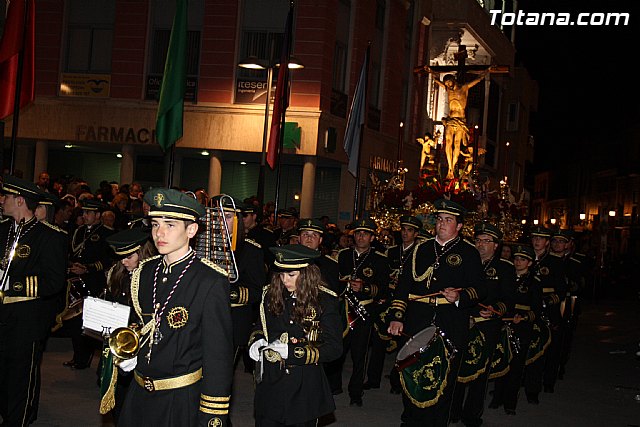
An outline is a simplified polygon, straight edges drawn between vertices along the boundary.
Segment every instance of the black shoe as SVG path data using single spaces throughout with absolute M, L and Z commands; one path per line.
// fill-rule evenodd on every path
M 363 406 L 363 403 L 362 398 L 351 398 L 350 402 L 350 406 L 354 406 L 361 407 Z
M 560 380 L 563 380 L 564 378 L 565 371 L 564 367 L 561 367 L 559 370 L 557 378 Z
M 554 393 L 554 388 L 553 386 L 549 386 L 545 385 L 544 388 L 544 393 Z
M 90 362 L 85 364 L 77 363 L 78 362 L 74 363 L 69 367 L 74 370 L 81 370 L 86 369 L 90 367 Z
M 539 404 L 538 394 L 536 393 L 526 393 L 526 395 L 528 403 L 533 404 Z
M 516 415 L 516 411 L 512 409 L 508 409 L 506 407 L 504 410 L 506 415 Z
M 363 385 L 363 389 L 366 390 L 374 389 L 378 389 L 380 388 L 380 384 L 374 384 L 367 382 L 366 381 Z
M 76 363 L 75 360 L 71 359 L 71 360 L 63 362 L 62 364 L 64 367 L 68 367 L 71 368 Z
M 496 409 L 503 405 L 499 402 L 495 400 L 492 400 L 488 406 L 488 408 L 492 409 Z
M 456 416 L 452 416 L 451 418 L 450 416 L 449 422 L 454 424 L 459 422 L 460 420 L 460 418 Z
M 395 387 L 391 387 L 390 392 L 392 394 L 398 395 L 402 393 L 402 390 L 399 388 Z
M 336 390 L 332 390 L 332 395 L 339 395 L 343 393 L 343 390 L 341 389 L 334 389 Z

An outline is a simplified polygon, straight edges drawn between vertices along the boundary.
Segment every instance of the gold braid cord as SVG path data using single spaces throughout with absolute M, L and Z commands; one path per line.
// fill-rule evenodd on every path
M 415 281 L 421 282 L 427 280 L 427 288 L 429 288 L 431 279 L 433 274 L 433 266 L 429 266 L 426 270 L 422 275 L 418 275 L 416 269 L 416 258 L 418 251 L 419 246 L 425 243 L 429 242 L 434 239 L 430 239 L 426 241 L 421 242 L 417 245 L 413 251 L 412 258 L 412 271 L 413 277 Z
M 267 286 L 263 291 L 262 298 L 260 306 L 260 318 L 262 326 L 263 332 L 264 337 L 267 342 L 269 342 L 267 325 L 266 320 L 264 304 L 265 302 L 265 297 L 270 287 L 271 286 Z
M 112 369 L 112 374 L 110 379 L 109 386 L 106 392 L 102 397 L 100 403 L 99 412 L 101 415 L 105 415 L 115 407 L 115 389 L 117 381 L 118 373 L 117 375 L 118 369 L 115 365 Z M 104 358 L 103 362 L 106 363 L 109 361 L 113 363 L 111 359 Z M 105 348 L 103 352 L 107 353 L 111 350 L 109 348 Z
M 131 284 L 131 297 L 133 306 L 136 313 L 141 322 L 144 323 L 141 306 L 139 302 L 139 298 L 140 274 L 143 266 L 149 261 L 157 259 L 161 257 L 161 255 L 157 255 L 146 259 L 140 262 L 139 266 L 134 271 L 132 275 Z

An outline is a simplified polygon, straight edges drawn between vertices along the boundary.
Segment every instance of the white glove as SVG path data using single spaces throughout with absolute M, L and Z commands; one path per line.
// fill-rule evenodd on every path
M 288 357 L 288 344 L 283 343 L 278 339 L 267 346 L 267 348 L 276 351 L 281 355 L 282 359 L 287 359 Z
M 130 372 L 136 368 L 137 364 L 137 357 L 135 357 L 127 360 L 123 360 L 118 363 L 117 364 L 120 369 L 125 372 Z
M 260 339 L 256 341 L 249 347 L 249 355 L 251 359 L 257 362 L 260 359 L 261 355 L 261 348 L 267 346 L 268 342 L 264 339 Z

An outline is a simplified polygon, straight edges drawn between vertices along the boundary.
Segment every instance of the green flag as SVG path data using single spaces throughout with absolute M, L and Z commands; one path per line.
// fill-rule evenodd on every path
M 170 147 L 183 136 L 183 106 L 186 84 L 187 27 L 187 0 L 176 0 L 176 8 L 165 65 L 156 120 L 156 136 L 158 143 L 165 152 Z

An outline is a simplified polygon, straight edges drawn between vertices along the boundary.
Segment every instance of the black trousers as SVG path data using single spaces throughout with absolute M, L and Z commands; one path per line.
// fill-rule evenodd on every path
M 4 421 L 2 425 L 8 427 L 27 426 L 35 419 L 39 403 L 40 371 L 40 365 L 44 349 L 45 340 L 21 342 L 14 340 L 10 343 L 0 337 L 0 415 Z
M 369 359 L 367 369 L 367 381 L 370 385 L 379 386 L 381 382 L 382 374 L 384 367 L 384 363 L 386 354 L 386 350 L 388 342 L 381 339 L 374 327 L 371 332 Z
M 495 389 L 493 398 L 493 402 L 499 405 L 504 404 L 505 409 L 515 410 L 517 405 L 519 391 L 522 385 L 522 381 L 525 369 L 525 365 L 527 357 L 527 353 L 532 337 L 532 331 L 533 325 L 527 322 L 523 322 L 513 326 L 514 333 L 519 340 L 521 350 L 513 355 L 509 372 L 504 376 L 495 380 Z
M 563 322 L 558 324 L 550 326 L 551 330 L 551 342 L 547 351 L 547 355 L 545 366 L 544 365 L 543 382 L 544 386 L 553 388 L 557 379 L 561 358 L 562 352 L 563 338 L 565 326 Z
M 286 425 L 272 420 L 264 419 L 260 419 L 255 421 L 255 427 L 317 427 L 318 419 L 311 420 L 303 423 L 292 424 Z
M 335 361 L 325 365 L 325 369 L 330 386 L 333 391 L 342 389 L 342 372 L 347 354 L 350 353 L 353 366 L 353 370 L 348 387 L 349 394 L 351 398 L 361 398 L 363 394 L 363 388 L 365 369 L 370 338 L 372 327 L 372 323 L 362 321 L 362 319 L 358 319 L 355 324 L 353 330 L 350 330 L 343 340 L 343 353 L 341 357 Z
M 482 423 L 482 416 L 484 409 L 484 404 L 488 383 L 492 359 L 489 355 L 487 369 L 475 379 L 467 383 L 458 382 L 455 389 L 451 412 L 451 417 L 455 419 L 460 419 L 464 422 L 465 426 L 480 426 Z M 492 320 L 490 321 L 480 322 L 476 326 L 485 335 L 485 347 L 491 349 L 495 349 L 499 340 L 502 326 L 501 320 Z

